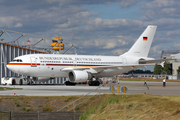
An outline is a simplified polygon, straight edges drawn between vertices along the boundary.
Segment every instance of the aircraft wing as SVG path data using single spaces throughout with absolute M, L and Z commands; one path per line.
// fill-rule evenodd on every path
M 127 64 L 121 65 L 111 65 L 111 66 L 109 65 L 105 66 L 89 67 L 77 67 L 79 66 L 75 67 L 72 67 L 62 68 L 61 71 L 65 71 L 68 72 L 66 71 L 79 70 L 85 70 L 89 71 L 93 73 L 97 73 L 107 69 L 116 69 L 123 68 L 121 69 L 125 68 L 123 69 L 128 68 L 133 68 L 131 69 L 141 68 L 147 68 L 144 66 L 155 65 L 153 64 L 148 64 L 150 63 L 154 63 L 166 61 L 172 60 L 176 60 L 174 59 L 158 59 L 154 60 L 139 60 L 139 63 L 141 64 L 135 64 L 125 65 Z
M 167 61 L 172 60 L 177 60 L 175 59 L 156 59 L 154 60 L 139 60 L 139 63 L 142 64 L 154 63 Z
M 140 68 L 147 68 L 144 66 L 154 65 L 152 64 L 133 64 L 135 65 L 131 64 L 133 65 L 127 65 L 113 66 L 105 66 L 95 67 L 91 68 L 99 72 L 103 70 L 110 69 L 116 69 L 123 68 L 121 69 L 125 68 L 123 69 L 127 68 L 131 68 L 133 69 Z
M 113 66 L 105 66 L 91 67 L 70 67 L 61 69 L 61 71 L 65 71 L 68 72 L 66 71 L 79 70 L 89 70 L 93 72 L 93 73 L 97 73 L 107 69 L 111 69 L 126 68 L 130 68 L 134 69 L 139 68 L 147 68 L 144 66 L 152 65 L 154 64 L 135 64 L 133 65 L 121 65 L 115 66 L 117 65 Z

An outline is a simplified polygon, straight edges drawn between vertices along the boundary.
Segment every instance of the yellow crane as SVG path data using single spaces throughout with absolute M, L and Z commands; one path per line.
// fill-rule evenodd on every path
M 54 39 L 52 44 L 51 45 L 52 50 L 54 50 L 58 51 L 59 50 L 59 46 L 62 51 L 64 48 L 64 44 L 62 43 L 63 39 L 61 37 L 57 36 L 56 38 L 52 38 Z M 61 41 L 59 44 L 58 41 Z

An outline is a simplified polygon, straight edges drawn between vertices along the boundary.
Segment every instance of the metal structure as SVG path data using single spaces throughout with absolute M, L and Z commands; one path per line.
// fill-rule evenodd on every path
M 54 41 L 58 41 L 56 39 L 44 37 L 39 36 L 26 33 L 23 33 L 9 30 L 1 29 L 0 27 L 1 32 L 0 33 L 0 40 L 1 42 L 9 44 L 14 45 L 21 47 L 37 50 L 38 50 L 49 53 L 53 53 L 53 52 L 49 45 L 47 46 L 48 45 L 44 42 L 50 40 Z M 63 41 L 63 43 L 69 44 L 71 47 L 66 50 L 66 51 L 61 53 L 62 54 L 68 53 L 68 51 L 72 48 L 74 48 L 74 52 L 70 53 L 72 54 L 76 54 L 76 50 L 77 48 L 75 44 L 71 42 Z M 34 43 L 28 45 L 26 40 L 29 36 L 30 37 L 41 39 L 39 40 L 38 40 Z M 42 47 L 37 47 L 38 43 L 39 45 L 41 42 L 41 46 L 44 46 Z M 8 41 L 7 39 L 8 37 Z M 58 53 L 60 54 L 60 52 Z
M 177 54 L 180 53 L 180 50 L 163 50 L 161 54 L 161 58 L 169 56 L 173 54 Z
M 6 68 L 7 63 L 8 63 L 14 59 L 15 57 L 28 54 L 37 54 L 41 53 L 45 54 L 49 54 L 53 53 L 52 48 L 51 50 L 50 45 L 46 45 L 46 41 L 49 40 L 53 40 L 55 39 L 43 37 L 30 34 L 13 31 L 10 30 L 0 29 L 0 79 L 3 77 L 18 77 L 22 76 L 11 71 Z M 56 78 L 53 80 L 49 80 L 49 82 L 40 82 L 42 83 L 37 82 L 34 84 L 63 84 L 66 80 L 66 78 Z M 74 52 L 71 54 L 76 54 L 76 50 L 77 48 L 75 44 L 70 42 L 63 41 L 63 43 L 66 43 L 71 45 L 72 46 L 65 51 L 66 52 L 61 51 L 61 54 L 68 53 L 68 52 L 71 48 L 75 48 Z M 35 42 L 29 45 L 30 41 L 28 37 L 32 37 L 31 38 L 35 39 Z M 45 46 L 43 47 L 39 47 L 36 45 Z M 24 77 L 26 77 L 25 75 Z M 28 38 L 28 41 L 27 39 Z

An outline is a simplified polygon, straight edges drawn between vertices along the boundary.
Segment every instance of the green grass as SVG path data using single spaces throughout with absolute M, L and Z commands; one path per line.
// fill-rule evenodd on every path
M 180 102 L 180 98 L 178 95 L 177 97 L 171 96 L 165 96 L 145 95 L 119 95 L 115 95 L 111 94 L 113 95 L 108 95 L 103 99 L 99 105 L 92 106 L 87 109 L 84 113 L 84 114 L 80 116 L 80 120 L 87 120 L 96 119 L 100 120 L 107 119 L 116 119 L 120 120 L 129 119 L 150 119 L 148 120 L 155 119 L 179 119 L 180 115 L 180 105 L 179 100 Z
M 19 103 L 15 102 L 16 107 L 21 107 Z
M 93 97 L 86 102 L 78 106 L 76 106 L 75 110 L 84 112 L 82 116 L 81 114 L 80 120 L 117 120 L 138 119 L 145 120 L 143 119 L 150 120 L 157 120 L 161 119 L 165 120 L 168 119 L 172 120 L 176 120 L 180 118 L 180 96 L 169 96 L 147 95 L 121 95 L 109 94 L 105 94 L 99 96 Z M 51 96 L 47 97 L 39 96 L 15 96 L 17 97 L 11 96 L 0 96 L 0 101 L 1 99 L 0 105 L 4 101 L 9 101 L 13 106 L 15 105 L 14 109 L 10 108 L 11 111 L 15 111 L 20 110 L 24 112 L 33 111 L 55 112 L 59 109 L 63 107 L 67 104 L 68 104 L 65 100 L 69 100 L 67 101 L 71 102 L 81 97 L 82 96 L 66 96 L 68 97 L 60 96 Z M 43 102 L 37 102 L 37 103 L 30 100 L 34 100 L 38 99 Z M 88 99 L 91 96 L 87 96 Z
M 47 106 L 43 108 L 43 111 L 50 112 L 53 110 L 52 107 L 45 105 Z
M 68 98 L 64 100 L 64 102 L 68 102 L 73 99 L 75 99 L 75 97 L 73 96 L 72 96 L 68 97 Z
M 23 90 L 23 88 L 14 88 L 4 87 L 0 87 L 0 92 L 2 90 L 6 90 L 4 89 L 9 90 Z
M 23 111 L 27 112 L 32 111 L 32 108 L 28 108 L 25 107 L 21 108 L 21 111 Z
M 26 108 L 24 107 L 20 109 L 22 110 L 20 111 L 26 111 Z

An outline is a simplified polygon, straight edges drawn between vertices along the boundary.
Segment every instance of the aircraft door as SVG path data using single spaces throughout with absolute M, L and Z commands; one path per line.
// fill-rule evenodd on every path
M 31 63 L 31 67 L 37 67 L 37 57 L 30 57 Z

